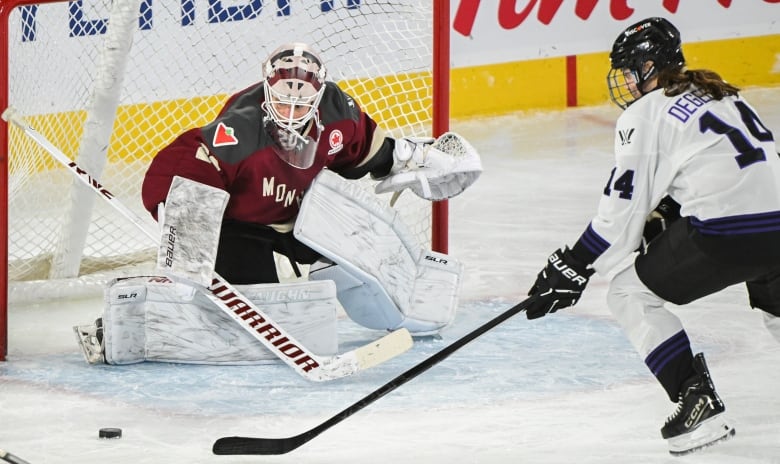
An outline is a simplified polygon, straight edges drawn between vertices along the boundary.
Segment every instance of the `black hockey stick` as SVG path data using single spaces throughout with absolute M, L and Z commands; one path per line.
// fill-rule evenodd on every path
M 464 336 L 390 381 L 376 390 L 319 425 L 305 432 L 291 437 L 280 438 L 223 437 L 215 441 L 212 450 L 215 455 L 278 455 L 287 453 L 301 446 L 333 426 L 337 424 L 426 371 L 481 335 L 518 313 L 525 309 L 533 298 L 528 298 Z
M 0 460 L 2 460 L 12 464 L 30 464 L 29 462 L 21 458 L 2 449 L 0 449 Z

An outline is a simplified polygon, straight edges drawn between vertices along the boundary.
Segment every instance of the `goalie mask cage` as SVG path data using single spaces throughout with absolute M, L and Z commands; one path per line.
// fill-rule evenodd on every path
M 98 180 L 126 206 L 154 224 L 140 202 L 140 187 L 146 167 L 155 153 L 185 129 L 203 125 L 215 117 L 228 95 L 261 80 L 261 64 L 269 52 L 282 43 L 302 40 L 321 52 L 330 76 L 392 135 L 439 135 L 447 130 L 449 84 L 449 0 L 322 0 L 318 1 L 206 0 L 3 0 L 0 10 L 0 83 L 0 111 L 12 106 L 39 132 Z M 8 352 L 8 305 L 100 294 L 105 283 L 113 277 L 153 272 L 156 246 L 91 190 L 79 184 L 74 176 L 18 129 L 2 121 L 0 193 L 4 207 L 0 222 L 4 274 L 0 294 L 0 361 Z M 395 206 L 421 242 L 437 251 L 447 252 L 447 202 L 429 203 L 405 192 Z

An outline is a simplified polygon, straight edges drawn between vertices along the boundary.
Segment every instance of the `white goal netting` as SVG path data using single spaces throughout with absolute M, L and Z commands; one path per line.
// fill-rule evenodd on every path
M 22 114 L 45 137 L 95 177 L 126 206 L 152 222 L 140 204 L 140 185 L 147 165 L 157 151 L 185 129 L 205 124 L 215 116 L 227 96 L 261 79 L 260 64 L 267 54 L 283 42 L 304 41 L 320 51 L 331 76 L 393 135 L 431 135 L 432 107 L 432 3 L 428 0 L 219 1 L 215 0 L 86 0 L 75 2 L 50 1 L 18 6 L 9 13 L 7 103 Z M 44 151 L 17 129 L 8 127 L 8 267 L 9 297 L 11 302 L 90 291 L 117 274 L 136 274 L 152 268 L 156 245 L 90 190 L 77 184 L 71 173 L 49 158 Z M 397 206 L 410 228 L 423 243 L 430 239 L 430 204 L 405 193 Z

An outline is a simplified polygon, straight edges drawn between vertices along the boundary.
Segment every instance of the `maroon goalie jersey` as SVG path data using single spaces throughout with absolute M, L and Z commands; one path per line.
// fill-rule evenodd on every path
M 218 118 L 206 126 L 186 131 L 158 153 L 150 164 L 142 185 L 142 198 L 144 206 L 156 217 L 157 205 L 165 200 L 174 175 L 226 190 L 230 195 L 224 218 L 266 225 L 290 223 L 296 217 L 303 193 L 322 169 L 327 168 L 337 173 L 352 169 L 374 154 L 370 152 L 376 123 L 360 109 L 357 103 L 333 83 L 328 82 L 319 107 L 319 114 L 322 130 L 313 165 L 307 169 L 300 169 L 287 164 L 274 152 L 272 136 L 264 129 L 264 111 L 260 108 L 264 98 L 262 82 L 231 96 Z

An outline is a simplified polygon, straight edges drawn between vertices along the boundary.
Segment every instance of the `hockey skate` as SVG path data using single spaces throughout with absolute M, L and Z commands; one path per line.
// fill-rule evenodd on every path
M 98 318 L 93 325 L 74 326 L 73 329 L 76 335 L 77 341 L 81 349 L 86 361 L 90 364 L 104 364 L 105 360 L 103 340 L 103 335 L 102 318 Z
M 703 354 L 699 353 L 695 356 L 693 364 L 697 374 L 686 381 L 683 385 L 676 410 L 667 420 L 661 431 L 663 438 L 668 441 L 670 455 L 684 455 L 728 439 L 735 434 L 735 429 L 726 421 L 724 413 L 725 406 L 716 392 L 707 367 Z

